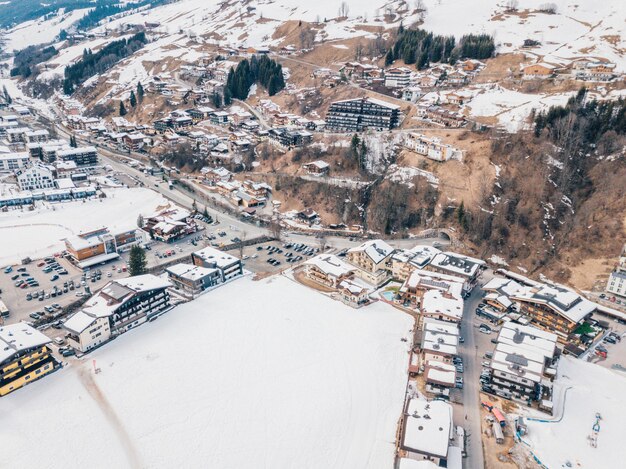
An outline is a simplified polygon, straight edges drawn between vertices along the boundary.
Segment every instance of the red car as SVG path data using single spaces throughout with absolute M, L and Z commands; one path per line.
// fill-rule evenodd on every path
M 45 262 L 41 262 L 37 264 L 38 267 L 42 267 L 46 265 L 46 264 Z

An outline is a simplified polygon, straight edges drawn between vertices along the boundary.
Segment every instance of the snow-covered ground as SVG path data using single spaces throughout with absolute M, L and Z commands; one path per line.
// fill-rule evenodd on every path
M 626 460 L 626 448 L 623 443 L 624 427 L 626 420 L 626 407 L 623 402 L 626 391 L 626 377 L 603 367 L 565 356 L 559 362 L 555 393 L 557 397 L 555 404 L 555 420 L 563 416 L 561 421 L 553 423 L 528 421 L 528 434 L 524 437 L 543 464 L 550 468 L 572 467 L 583 468 L 614 468 L 623 467 Z M 601 413 L 600 430 L 597 437 L 597 448 L 592 447 L 588 438 L 592 433 L 596 413 Z
M 119 188 L 105 190 L 108 198 L 72 202 L 45 204 L 32 211 L 11 210 L 0 214 L 0 265 L 6 265 L 18 262 L 25 257 L 40 258 L 64 249 L 63 239 L 76 234 L 106 226 L 110 228 L 122 228 L 135 226 L 138 215 L 154 212 L 157 207 L 168 202 L 157 193 L 148 189 L 134 189 Z
M 66 14 L 62 12 L 59 15 L 47 20 L 42 19 L 25 22 L 10 30 L 4 37 L 6 43 L 4 47 L 6 51 L 20 50 L 32 45 L 51 42 L 56 38 L 62 29 L 67 29 L 74 23 L 85 15 L 88 9 L 77 9 Z
M 143 467 L 158 468 L 187 467 L 238 468 L 393 468 L 395 428 L 402 409 L 407 377 L 408 345 L 400 339 L 409 336 L 413 318 L 381 302 L 356 310 L 281 276 L 255 282 L 246 277 L 221 287 L 109 343 L 85 359 L 0 400 L 2 418 L 0 467 L 77 468 Z M 46 436 L 33 444 L 33 431 Z M 93 374 L 92 358 L 102 372 Z

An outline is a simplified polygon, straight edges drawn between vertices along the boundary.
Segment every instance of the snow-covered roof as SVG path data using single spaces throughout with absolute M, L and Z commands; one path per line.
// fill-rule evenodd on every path
M 384 260 L 393 253 L 394 248 L 393 248 L 383 240 L 378 239 L 376 240 L 370 240 L 365 242 L 359 246 L 350 249 L 348 252 L 363 252 L 376 264 L 378 264 Z
M 428 290 L 423 295 L 421 303 L 421 309 L 423 314 L 440 315 L 444 315 L 460 321 L 463 313 L 463 299 L 456 295 L 436 290 Z
M 335 277 L 339 277 L 343 275 L 347 275 L 354 271 L 354 268 L 336 256 L 331 254 L 321 254 L 314 257 L 305 262 L 305 265 L 309 265 L 317 267 L 321 272 Z
M 498 343 L 508 344 L 527 351 L 535 353 L 540 353 L 545 357 L 550 358 L 554 355 L 557 339 L 557 335 L 553 333 L 531 326 L 505 322 L 502 326 L 498 336 Z
M 238 258 L 225 252 L 219 250 L 209 246 L 193 253 L 193 255 L 219 268 L 224 268 L 229 266 L 240 261 Z
M 180 263 L 181 264 L 176 264 L 167 268 L 166 272 L 178 277 L 193 281 L 204 278 L 205 277 L 214 275 L 217 269 L 211 268 L 207 268 L 200 266 L 196 266 L 192 264 Z
M 0 327 L 0 364 L 12 357 L 17 353 L 44 345 L 51 341 L 49 338 L 39 331 L 24 323 L 17 323 Z
M 460 332 L 458 326 L 449 322 L 437 320 L 437 319 L 427 317 L 423 319 L 423 330 L 427 331 L 438 332 L 444 334 L 448 334 L 458 336 Z
M 398 469 L 438 469 L 440 466 L 431 461 L 427 460 L 418 460 L 406 458 L 400 458 Z
M 512 295 L 520 289 L 522 285 L 514 280 L 500 277 L 494 277 L 482 287 L 483 290 L 488 291 L 497 292 L 508 296 Z
M 166 279 L 150 274 L 145 274 L 116 280 L 115 282 L 136 292 L 142 292 L 164 288 L 171 286 L 170 282 Z
M 422 398 L 414 398 L 409 401 L 407 410 L 407 414 L 403 446 L 408 449 L 421 453 L 443 458 L 447 457 L 451 429 L 452 427 L 452 406 L 446 402 L 440 400 L 428 401 Z
M 539 287 L 524 287 L 518 290 L 513 296 L 514 299 L 533 303 L 543 304 L 550 307 L 563 317 L 572 322 L 578 323 L 597 308 L 597 305 L 583 297 L 574 291 L 561 285 L 550 285 L 544 284 Z
M 459 275 L 465 277 L 473 277 L 481 266 L 485 265 L 484 261 L 467 256 L 451 252 L 442 252 L 434 256 L 431 262 L 432 266 L 446 270 L 454 273 L 454 275 Z
M 83 311 L 79 311 L 68 319 L 63 323 L 63 327 L 71 332 L 76 334 L 80 334 L 92 324 L 97 318 L 90 315 Z

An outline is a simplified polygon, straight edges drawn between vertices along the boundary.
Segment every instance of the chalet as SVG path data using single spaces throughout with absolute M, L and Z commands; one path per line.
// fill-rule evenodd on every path
M 588 62 L 581 72 L 577 74 L 577 78 L 583 80 L 604 82 L 613 80 L 617 76 L 615 63 L 601 62 Z
M 241 260 L 234 256 L 211 247 L 206 247 L 206 248 L 193 252 L 191 256 L 192 264 L 198 266 L 215 269 L 219 270 L 220 278 L 220 282 L 224 282 L 233 278 L 243 275 L 243 266 Z
M 182 116 L 172 118 L 172 128 L 175 130 L 184 129 L 189 127 L 193 125 L 193 120 L 190 116 L 186 115 Z
M 216 111 L 210 107 L 204 106 L 188 110 L 187 112 L 192 119 L 195 124 L 201 121 L 209 119 L 212 112 Z
M 463 281 L 461 278 L 439 273 L 422 270 L 414 270 L 405 281 L 397 292 L 400 301 L 404 304 L 416 307 L 420 306 L 425 293 L 430 290 L 437 290 L 460 298 L 462 293 Z
M 530 319 L 532 325 L 540 329 L 556 334 L 560 342 L 565 343 L 569 337 L 583 320 L 591 315 L 596 310 L 597 305 L 583 297 L 574 291 L 564 286 L 556 284 L 552 285 L 543 284 L 536 286 L 523 287 L 514 293 L 510 298 L 519 304 L 519 311 Z
M 459 254 L 450 252 L 441 252 L 435 256 L 425 268 L 427 270 L 459 277 L 464 279 L 464 294 L 471 292 L 480 277 L 481 271 L 486 265 L 484 261 Z
M 191 214 L 186 210 L 181 208 L 166 208 L 145 218 L 145 224 L 143 229 L 149 233 L 151 238 L 164 242 L 172 242 L 197 231 L 197 226 L 190 217 Z
M 411 74 L 411 70 L 405 67 L 393 67 L 395 68 L 390 68 L 385 71 L 385 79 L 384 83 L 386 88 L 405 88 L 409 86 L 410 82 Z
M 404 143 L 407 148 L 414 151 L 419 154 L 427 157 L 430 159 L 441 162 L 447 161 L 453 159 L 462 160 L 462 151 L 447 144 L 442 143 L 441 139 L 435 137 L 429 138 L 421 134 L 415 133 L 410 133 L 406 135 Z
M 429 360 L 425 362 L 424 373 L 425 381 L 427 386 L 439 388 L 455 388 L 456 384 L 456 368 L 453 364 L 440 362 L 435 360 Z
M 0 327 L 0 396 L 4 396 L 54 371 L 59 365 L 55 359 L 49 346 L 51 340 L 41 332 L 25 323 L 21 322 Z
M 382 240 L 370 240 L 357 247 L 349 249 L 346 257 L 349 263 L 356 267 L 356 275 L 372 285 L 379 286 L 390 278 L 390 273 L 387 267 L 387 262 L 393 253 L 394 249 Z
M 528 65 L 522 67 L 522 71 L 524 78 L 548 78 L 554 75 L 556 67 L 550 64 L 544 63 L 537 63 Z
M 257 197 L 264 198 L 268 198 L 272 190 L 271 186 L 265 183 L 259 183 L 249 180 L 245 180 L 242 184 L 242 190 L 252 196 Z
M 466 72 L 476 72 L 480 70 L 480 69 L 484 67 L 484 63 L 474 59 L 468 59 L 461 62 L 460 63 L 461 69 Z
M 468 83 L 470 78 L 468 74 L 462 70 L 454 70 L 448 73 L 446 77 L 446 81 L 450 84 L 457 85 L 464 85 Z
M 312 135 L 310 132 L 303 130 L 299 130 L 286 127 L 279 127 L 277 128 L 273 128 L 269 130 L 269 137 L 271 141 L 280 146 L 287 148 L 302 147 L 312 142 Z
M 123 142 L 125 147 L 132 151 L 138 151 L 142 149 L 145 143 L 146 136 L 142 133 L 132 133 L 130 134 L 125 134 L 123 138 Z
M 205 179 L 209 181 L 214 184 L 221 182 L 227 182 L 231 181 L 233 176 L 231 172 L 226 169 L 222 167 L 217 168 L 207 168 L 207 171 L 204 171 L 205 167 L 201 171 L 205 175 Z
M 326 115 L 326 128 L 331 131 L 346 132 L 358 132 L 368 129 L 381 130 L 391 130 L 399 125 L 400 114 L 400 110 L 399 106 L 377 99 L 367 97 L 333 102 L 330 106 Z
M 319 215 L 314 210 L 310 208 L 307 208 L 297 213 L 297 218 L 310 224 L 311 225 L 317 223 L 319 220 Z
M 342 282 L 352 277 L 355 269 L 336 256 L 331 254 L 322 254 L 307 260 L 304 264 L 304 273 L 306 277 L 320 284 L 330 288 L 337 289 Z
M 350 280 L 347 279 L 340 282 L 337 289 L 339 298 L 342 302 L 354 308 L 358 308 L 370 303 L 369 294 L 369 289 Z
M 365 79 L 369 79 L 383 76 L 380 68 L 370 64 L 362 64 L 359 62 L 346 62 L 340 69 L 339 71 L 348 77 L 360 78 Z
M 429 107 L 418 107 L 418 116 L 437 124 L 447 127 L 452 127 L 456 128 L 461 127 L 466 124 L 466 118 L 461 114 L 447 110 L 438 106 L 431 106 Z
M 330 165 L 322 160 L 318 160 L 313 162 L 303 164 L 303 168 L 307 171 L 308 174 L 317 176 L 321 176 L 329 174 Z
M 392 278 L 398 281 L 403 282 L 407 280 L 413 271 L 418 270 L 422 270 L 431 261 L 433 257 L 441 252 L 439 249 L 425 245 L 418 245 L 409 250 L 403 249 L 396 250 L 392 255 L 390 261 L 390 266 Z

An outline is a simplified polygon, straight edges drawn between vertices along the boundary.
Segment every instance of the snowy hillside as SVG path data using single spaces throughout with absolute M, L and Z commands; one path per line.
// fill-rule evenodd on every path
M 255 282 L 246 278 L 227 284 L 109 343 L 83 360 L 0 400 L 0 409 L 7 431 L 1 432 L 5 448 L 0 455 L 0 467 L 53 467 L 80 468 L 141 467 L 160 468 L 191 467 L 200 468 L 392 468 L 397 418 L 401 414 L 407 378 L 408 345 L 400 339 L 409 336 L 413 318 L 381 302 L 356 310 L 281 276 Z M 32 427 L 47 437 L 32 445 Z M 92 358 L 102 372 L 93 374 Z

